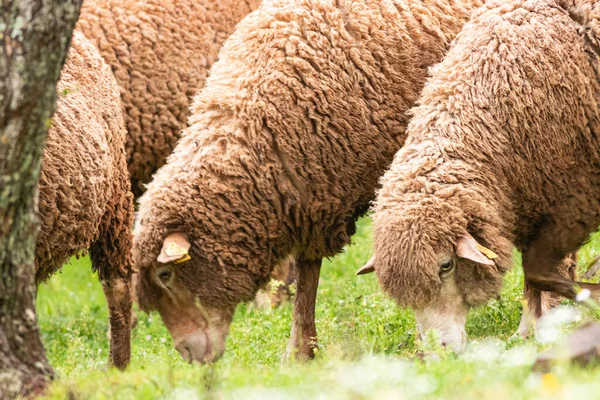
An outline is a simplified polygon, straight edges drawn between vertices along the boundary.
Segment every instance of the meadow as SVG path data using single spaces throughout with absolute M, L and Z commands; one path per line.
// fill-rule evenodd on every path
M 371 227 L 368 217 L 359 222 L 358 231 L 344 253 L 324 262 L 318 294 L 317 319 L 320 347 L 316 360 L 309 363 L 281 362 L 291 326 L 291 303 L 275 309 L 248 304 L 238 306 L 227 342 L 227 350 L 223 359 L 211 366 L 187 365 L 172 347 L 171 340 L 158 315 L 138 312 L 139 322 L 133 332 L 131 364 L 125 372 L 107 369 L 108 339 L 108 315 L 103 292 L 87 258 L 75 259 L 39 290 L 37 308 L 44 345 L 57 376 L 46 397 L 50 399 L 379 399 L 423 398 L 470 399 L 600 398 L 600 367 L 583 368 L 566 364 L 556 365 L 551 372 L 543 373 L 532 371 L 536 355 L 561 335 L 524 340 L 513 336 L 520 321 L 523 277 L 519 255 L 515 255 L 515 267 L 506 277 L 502 295 L 484 307 L 472 310 L 468 320 L 467 331 L 471 342 L 465 354 L 457 356 L 435 346 L 432 340 L 417 341 L 413 311 L 400 309 L 380 291 L 374 274 L 357 277 L 353 274 L 371 256 Z M 556 324 L 589 319 L 589 312 L 579 308 L 566 308 L 555 314 Z M 579 252 L 580 268 L 600 252 L 600 237 L 596 237 Z

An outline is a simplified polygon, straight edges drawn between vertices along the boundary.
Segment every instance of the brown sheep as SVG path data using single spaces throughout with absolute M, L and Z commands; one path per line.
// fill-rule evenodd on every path
M 37 283 L 41 283 L 62 267 L 69 257 L 90 251 L 93 269 L 98 272 L 108 303 L 111 329 L 109 361 L 118 368 L 125 368 L 130 358 L 131 266 L 131 230 L 133 222 L 133 204 L 128 175 L 124 145 L 126 134 L 123 121 L 118 86 L 109 66 L 105 64 L 97 50 L 81 33 L 75 31 L 70 51 L 57 86 L 59 98 L 43 156 L 39 185 L 39 210 L 41 225 L 36 244 Z
M 299 358 L 313 357 L 316 343 L 315 304 L 322 257 L 333 256 L 342 250 L 355 230 L 355 219 L 369 208 L 379 178 L 404 141 L 408 118 L 405 111 L 414 103 L 427 75 L 427 67 L 439 61 L 479 0 L 266 0 L 259 9 L 244 19 L 223 47 L 203 90 L 195 98 L 189 125 L 165 166 L 159 170 L 142 198 L 134 236 L 134 261 L 140 269 L 139 300 L 143 310 L 158 310 L 177 348 L 187 361 L 207 362 L 222 356 L 229 327 L 237 303 L 251 300 L 277 263 L 290 255 L 297 257 L 296 269 L 297 287 L 288 355 L 296 351 Z
M 221 46 L 234 29 L 237 22 L 258 6 L 261 0 L 85 0 L 77 26 L 99 49 L 106 62 L 111 66 L 121 89 L 126 127 L 128 132 L 126 148 L 133 193 L 138 197 L 144 190 L 143 185 L 150 181 L 152 174 L 164 163 L 180 136 L 180 131 L 185 128 L 191 99 L 204 84 L 207 74 L 216 59 Z
M 259 5 L 260 0 L 237 1 L 226 0 L 85 0 L 77 26 L 99 49 L 106 62 L 112 67 L 121 89 L 125 122 L 128 132 L 126 147 L 132 190 L 137 197 L 143 193 L 145 184 L 149 182 L 153 173 L 164 163 L 186 125 L 191 99 L 203 85 L 207 75 L 223 43 L 240 20 Z M 289 290 L 289 285 L 284 285 L 278 292 L 273 293 L 272 304 L 277 305 Z M 285 277 L 273 277 L 286 282 L 293 280 L 293 275 Z M 281 272 L 290 271 L 284 268 Z
M 600 224 L 599 202 L 600 196 L 600 115 L 597 101 L 600 97 L 598 30 L 599 2 L 580 0 L 514 0 L 489 2 L 463 29 L 443 62 L 432 69 L 432 76 L 423 90 L 418 106 L 413 109 L 406 143 L 383 178 L 373 217 L 375 270 L 382 288 L 400 304 L 415 308 L 419 332 L 437 327 L 442 343 L 461 351 L 466 341 L 464 325 L 470 308 L 482 304 L 499 294 L 504 273 L 512 267 L 512 244 L 522 251 L 525 279 L 531 290 L 529 302 L 541 304 L 541 291 L 549 291 L 572 299 L 577 297 L 573 282 L 560 272 L 561 259 L 578 248 Z M 600 294 L 597 284 L 576 283 L 597 298 Z

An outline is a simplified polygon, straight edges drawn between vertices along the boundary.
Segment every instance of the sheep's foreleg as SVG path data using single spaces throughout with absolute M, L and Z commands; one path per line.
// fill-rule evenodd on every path
M 294 300 L 293 317 L 291 334 L 285 356 L 286 360 L 294 355 L 299 360 L 306 360 L 314 358 L 317 345 L 317 335 L 315 323 L 315 307 L 321 264 L 321 260 L 307 260 L 300 257 L 296 264 L 297 283 L 296 296 Z
M 131 281 L 115 276 L 107 280 L 102 281 L 104 292 L 107 300 L 109 311 L 110 331 L 110 346 L 109 363 L 114 366 L 120 369 L 124 369 L 128 364 L 130 360 L 131 309 L 132 305 L 131 290 Z
M 132 196 L 129 190 L 129 182 L 123 177 L 115 183 L 123 185 L 115 188 L 115 193 L 121 195 L 110 204 L 101 224 L 99 237 L 90 249 L 93 269 L 97 271 L 108 303 L 110 327 L 110 345 L 109 364 L 123 370 L 128 365 L 130 358 L 130 345 L 132 301 L 132 275 L 133 271 L 131 257 L 131 225 L 133 218 L 133 209 Z

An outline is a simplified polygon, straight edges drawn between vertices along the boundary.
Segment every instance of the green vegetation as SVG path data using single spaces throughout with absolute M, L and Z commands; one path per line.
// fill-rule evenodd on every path
M 600 395 L 599 369 L 560 365 L 547 375 L 532 372 L 531 365 L 541 346 L 533 340 L 510 339 L 519 324 L 521 304 L 522 270 L 517 256 L 515 269 L 507 276 L 501 297 L 483 308 L 472 311 L 468 323 L 468 335 L 474 342 L 465 354 L 459 357 L 439 351 L 437 356 L 421 360 L 417 351 L 429 346 L 415 340 L 415 324 L 412 312 L 400 309 L 380 292 L 374 275 L 355 277 L 354 273 L 371 255 L 371 227 L 367 218 L 360 222 L 354 242 L 343 254 L 324 262 L 318 296 L 317 325 L 320 337 L 320 351 L 316 361 L 306 364 L 280 364 L 291 326 L 291 304 L 272 310 L 245 304 L 238 307 L 228 340 L 225 357 L 213 366 L 191 366 L 184 363 L 171 344 L 171 340 L 158 315 L 138 313 L 139 322 L 133 333 L 132 363 L 126 372 L 106 371 L 108 315 L 101 286 L 91 272 L 88 258 L 75 259 L 60 273 L 40 288 L 37 307 L 42 333 L 48 356 L 58 375 L 47 397 L 54 399 L 194 399 L 198 398 L 251 399 L 274 398 L 278 399 L 313 398 L 360 399 L 416 398 L 479 399 L 586 398 Z M 600 249 L 600 238 L 596 237 L 580 253 L 580 264 L 585 265 Z

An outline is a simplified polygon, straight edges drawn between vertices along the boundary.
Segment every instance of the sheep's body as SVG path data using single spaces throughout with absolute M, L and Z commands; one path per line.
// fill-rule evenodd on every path
M 131 302 L 129 283 L 131 274 L 131 233 L 133 209 L 124 145 L 126 134 L 123 121 L 118 87 L 109 67 L 105 64 L 97 50 L 81 33 L 75 31 L 69 54 L 57 86 L 59 98 L 43 157 L 39 185 L 39 210 L 41 226 L 36 245 L 37 283 L 41 282 L 60 269 L 70 257 L 90 250 L 94 270 L 97 270 L 108 300 L 111 322 L 111 360 L 117 367 L 124 367 L 129 360 L 129 317 Z
M 375 270 L 384 289 L 402 303 L 419 309 L 437 308 L 438 314 L 459 315 L 459 310 L 448 310 L 452 281 L 466 306 L 483 303 L 498 293 L 504 272 L 512 266 L 511 257 L 513 242 L 522 252 L 526 281 L 538 292 L 536 301 L 540 301 L 539 290 L 549 290 L 573 298 L 572 281 L 562 278 L 559 268 L 561 258 L 578 248 L 600 224 L 600 115 L 597 102 L 600 96 L 597 42 L 598 3 L 590 1 L 516 0 L 508 2 L 489 2 L 465 27 L 442 63 L 434 68 L 409 125 L 407 142 L 382 180 L 374 215 Z M 469 254 L 460 243 L 467 235 L 499 255 L 490 266 L 468 262 L 460 253 Z M 447 256 L 459 261 L 452 276 L 445 275 L 437 262 Z M 439 327 L 449 341 L 458 344 L 458 339 L 449 326 Z
M 190 100 L 203 85 L 209 70 L 217 57 L 220 47 L 234 29 L 237 22 L 258 6 L 260 0 L 239 1 L 227 0 L 85 0 L 77 27 L 96 45 L 104 58 L 114 71 L 121 90 L 126 127 L 129 135 L 126 145 L 129 169 L 134 193 L 139 194 L 143 192 L 142 184 L 149 182 L 152 175 L 164 162 L 173 149 L 187 120 Z
M 251 299 L 278 261 L 292 254 L 298 255 L 294 325 L 291 342 L 304 355 L 313 355 L 309 341 L 314 335 L 314 304 L 321 258 L 337 254 L 350 241 L 356 217 L 368 209 L 380 176 L 404 141 L 408 118 L 404 112 L 414 103 L 427 75 L 427 67 L 440 60 L 449 45 L 479 1 L 379 0 L 344 1 L 270 0 L 243 20 L 224 46 L 204 88 L 194 100 L 190 124 L 167 163 L 157 174 L 140 201 L 139 227 L 134 253 L 141 270 L 140 301 L 144 308 L 161 308 L 157 303 L 166 299 L 153 277 L 162 243 L 170 232 L 183 232 L 191 242 L 192 261 L 176 265 L 176 271 L 186 277 L 182 289 L 194 294 L 203 304 L 230 312 L 238 302 Z M 176 314 L 185 312 L 169 306 L 160 313 L 169 328 L 165 313 Z

